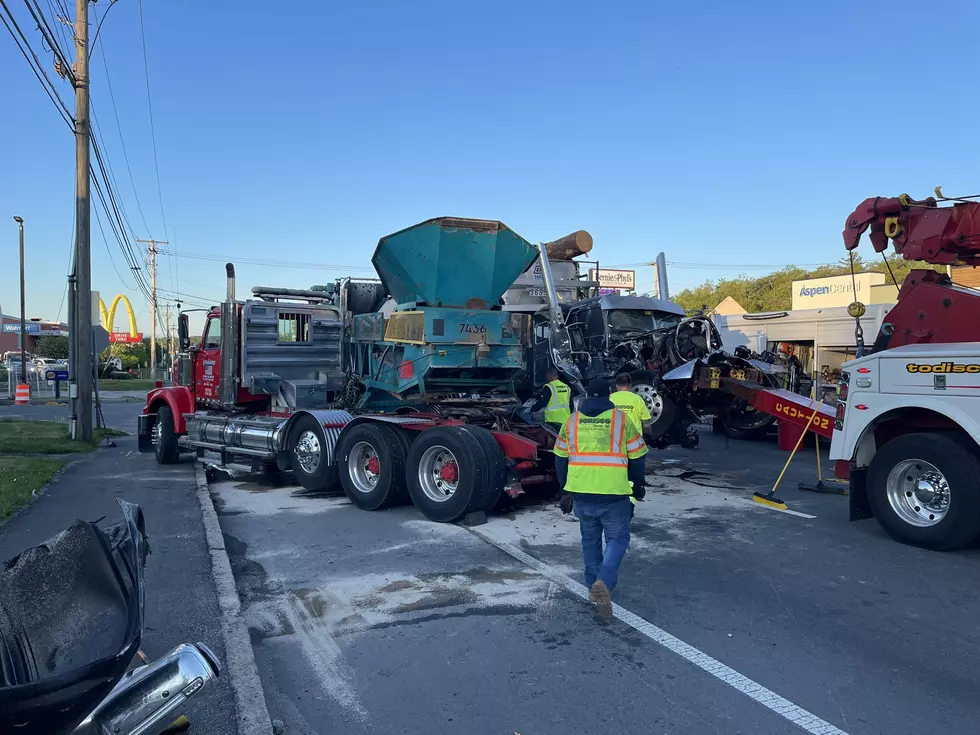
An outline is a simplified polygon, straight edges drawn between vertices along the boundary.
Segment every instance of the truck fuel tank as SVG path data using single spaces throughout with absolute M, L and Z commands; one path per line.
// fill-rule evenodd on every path
M 497 306 L 501 296 L 537 256 L 537 250 L 526 240 L 499 221 L 441 217 L 426 221 L 382 238 L 372 258 L 372 262 L 386 289 L 396 303 L 484 310 Z

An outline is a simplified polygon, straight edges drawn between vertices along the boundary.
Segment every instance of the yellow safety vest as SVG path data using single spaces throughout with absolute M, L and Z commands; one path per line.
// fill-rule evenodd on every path
M 564 490 L 571 493 L 606 494 L 611 495 L 631 495 L 632 487 L 628 477 L 628 460 L 643 457 L 648 451 L 637 425 L 618 409 L 611 409 L 593 418 L 575 411 L 565 423 L 554 446 L 555 456 L 568 458 L 567 478 Z
M 548 403 L 544 409 L 544 418 L 545 422 L 550 423 L 562 424 L 567 420 L 571 413 L 569 406 L 569 400 L 570 390 L 568 386 L 559 380 L 555 380 L 545 384 L 550 390 L 551 395 Z
M 611 402 L 618 408 L 626 413 L 638 426 L 642 426 L 642 421 L 646 421 L 651 420 L 651 415 L 643 398 L 635 393 L 629 391 L 622 390 L 611 393 L 610 398 Z

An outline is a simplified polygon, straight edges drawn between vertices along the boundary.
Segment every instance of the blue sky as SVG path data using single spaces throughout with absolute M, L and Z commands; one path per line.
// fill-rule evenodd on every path
M 143 0 L 165 228 L 157 191 L 148 119 L 137 0 L 120 0 L 107 16 L 92 66 L 94 107 L 122 201 L 137 236 L 172 240 L 171 252 L 337 266 L 331 270 L 238 263 L 240 290 L 258 284 L 303 287 L 349 273 L 368 275 L 370 255 L 380 235 L 443 214 L 501 219 L 531 241 L 550 239 L 583 227 L 595 236 L 594 254 L 606 265 L 649 261 L 662 249 L 670 260 L 706 265 L 669 271 L 672 290 L 738 272 L 718 265 L 833 262 L 843 255 L 840 233 L 845 217 L 863 198 L 876 194 L 926 196 L 940 183 L 947 194 L 974 194 L 980 185 L 974 136 L 978 104 L 972 79 L 979 45 L 980 3 L 952 0 L 935 12 L 913 2 L 590 3 L 570 2 L 291 2 Z M 17 307 L 16 228 L 10 216 L 23 215 L 28 227 L 28 315 L 55 319 L 61 304 L 72 232 L 74 140 L 4 30 L 0 30 L 0 140 L 0 306 L 9 314 Z M 158 266 L 162 304 L 177 292 L 217 300 L 223 292 L 221 261 L 163 255 Z M 114 240 L 105 245 L 93 221 L 93 286 L 107 298 L 122 291 L 133 299 L 142 330 L 148 329 L 146 310 Z M 140 207 L 133 193 L 108 96 L 104 51 Z M 38 50 L 42 46 L 22 2 L 8 1 Z M 650 269 L 640 269 L 641 288 L 652 283 Z

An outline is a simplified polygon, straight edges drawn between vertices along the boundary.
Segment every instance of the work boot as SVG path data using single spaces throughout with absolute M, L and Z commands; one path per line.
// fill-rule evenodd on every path
M 595 613 L 598 618 L 603 621 L 609 621 L 612 617 L 611 592 L 602 580 L 597 580 L 592 586 L 590 590 L 589 597 L 590 602 L 595 606 Z

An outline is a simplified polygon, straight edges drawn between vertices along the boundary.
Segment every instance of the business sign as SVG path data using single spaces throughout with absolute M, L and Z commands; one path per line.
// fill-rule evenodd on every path
M 109 342 L 113 344 L 133 344 L 142 342 L 143 338 L 143 333 L 137 332 L 134 334 L 126 332 L 109 332 Z
M 603 269 L 590 269 L 589 274 L 590 281 L 598 281 L 600 288 L 604 288 L 620 290 L 635 290 L 635 271 L 631 270 L 619 270 Z
M 37 322 L 25 322 L 25 333 L 30 334 L 41 334 L 41 324 Z M 3 332 L 9 332 L 18 333 L 21 331 L 19 322 L 14 323 L 8 323 L 3 325 Z
M 868 304 L 870 300 L 872 286 L 884 284 L 886 279 L 884 273 L 859 273 L 853 277 L 849 275 L 797 281 L 792 282 L 792 309 L 803 309 L 844 307 L 856 300 Z
M 125 295 L 119 294 L 113 300 L 108 310 L 100 296 L 98 300 L 102 326 L 111 334 L 117 334 L 113 332 L 114 320 L 116 309 L 121 301 L 125 307 L 128 315 L 129 326 L 129 334 L 134 339 L 130 340 L 117 340 L 113 339 L 112 341 L 128 341 L 137 342 L 142 340 L 142 336 L 138 331 L 134 311 L 131 303 Z
M 45 373 L 46 380 L 51 381 L 67 381 L 69 376 L 68 370 L 47 370 Z

